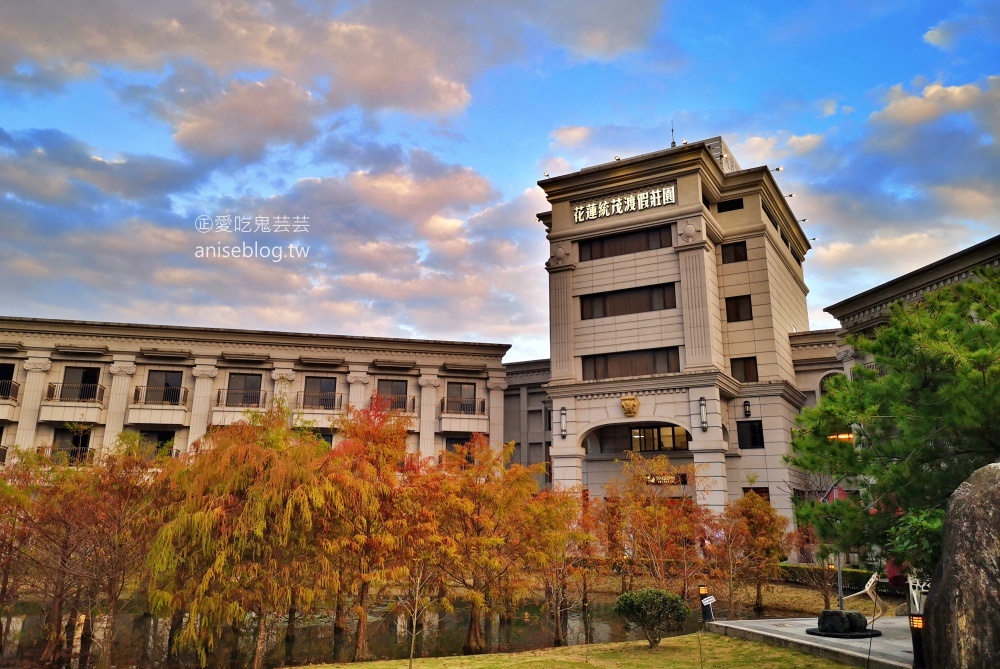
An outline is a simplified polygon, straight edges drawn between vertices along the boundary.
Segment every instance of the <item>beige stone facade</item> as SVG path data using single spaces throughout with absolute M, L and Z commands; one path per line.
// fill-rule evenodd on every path
M 367 407 L 374 392 L 389 396 L 391 405 L 412 416 L 410 449 L 428 457 L 476 432 L 488 434 L 496 446 L 503 436 L 503 396 L 506 383 L 502 359 L 508 345 L 337 336 L 289 333 L 12 318 L 0 318 L 0 456 L 10 458 L 17 448 L 65 450 L 71 458 L 87 458 L 107 447 L 123 429 L 137 432 L 182 453 L 211 426 L 230 424 L 249 410 L 264 407 L 276 396 L 282 396 L 299 418 L 310 421 L 331 440 L 336 438 L 330 424 L 349 405 Z
M 651 453 L 667 452 L 674 463 L 698 465 L 696 487 L 704 503 L 716 510 L 749 487 L 766 489 L 776 507 L 790 516 L 793 482 L 783 462 L 794 418 L 807 398 L 796 387 L 794 358 L 788 333 L 809 328 L 801 263 L 810 246 L 767 167 L 741 169 L 720 137 L 590 168 L 540 182 L 553 209 L 541 215 L 549 237 L 551 368 L 545 389 L 551 401 L 552 432 L 549 453 L 553 481 L 566 485 L 583 485 L 599 496 L 608 480 L 620 471 L 620 461 L 635 444 Z

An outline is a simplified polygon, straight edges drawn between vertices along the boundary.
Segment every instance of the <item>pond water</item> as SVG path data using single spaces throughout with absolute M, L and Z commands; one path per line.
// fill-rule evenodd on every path
M 319 614 L 299 617 L 290 658 L 284 642 L 285 622 L 280 620 L 269 633 L 266 666 L 349 661 L 353 650 L 353 629 L 339 635 L 334 635 L 332 617 Z M 124 616 L 120 619 L 115 641 L 115 661 L 119 667 L 160 667 L 166 662 L 169 619 Z M 553 620 L 539 602 L 529 602 L 519 608 L 509 624 L 501 626 L 496 616 L 488 627 L 490 652 L 515 652 L 553 646 Z M 570 612 L 564 624 L 564 640 L 570 645 L 644 639 L 641 630 L 629 626 L 613 612 L 614 595 L 598 595 L 588 608 L 587 617 L 579 608 Z M 460 655 L 465 638 L 469 615 L 468 608 L 460 605 L 453 613 L 427 614 L 417 636 L 415 653 L 417 657 Z M 395 615 L 384 607 L 375 607 L 369 619 L 369 647 L 374 659 L 400 659 L 408 657 L 410 642 L 405 618 Z M 6 640 L 0 662 L 3 666 L 33 666 L 41 653 L 40 618 L 37 614 L 12 617 L 11 636 Z M 253 625 L 250 621 L 236 646 L 233 635 L 224 635 L 209 658 L 209 666 L 219 669 L 241 669 L 250 663 L 253 653 Z M 73 657 L 67 669 L 87 669 L 95 664 L 97 653 L 107 635 L 106 622 L 97 617 L 93 625 L 93 652 L 88 653 L 85 642 L 81 644 L 82 623 L 75 628 Z M 695 608 L 682 633 L 695 632 L 701 625 L 700 609 Z M 195 667 L 199 664 L 193 654 L 185 653 L 171 666 Z

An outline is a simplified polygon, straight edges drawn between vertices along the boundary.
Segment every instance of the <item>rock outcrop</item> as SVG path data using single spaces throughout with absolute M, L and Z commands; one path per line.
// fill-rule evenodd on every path
M 994 669 L 1000 666 L 1000 462 L 976 470 L 952 495 L 945 519 L 941 562 L 932 582 L 925 609 L 924 643 L 929 667 L 933 669 Z

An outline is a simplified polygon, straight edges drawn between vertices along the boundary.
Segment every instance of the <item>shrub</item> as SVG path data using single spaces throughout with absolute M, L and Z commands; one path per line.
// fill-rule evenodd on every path
M 690 614 L 690 608 L 680 597 L 660 589 L 647 588 L 639 591 L 628 591 L 619 597 L 614 606 L 614 612 L 627 621 L 640 627 L 643 631 L 651 648 L 657 647 L 663 634 L 680 631 L 684 622 Z

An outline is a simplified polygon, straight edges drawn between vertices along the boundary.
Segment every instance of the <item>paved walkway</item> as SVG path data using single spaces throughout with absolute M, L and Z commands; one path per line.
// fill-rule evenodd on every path
M 744 620 L 738 621 L 720 621 L 706 624 L 708 631 L 789 648 L 855 666 L 876 669 L 899 669 L 912 667 L 913 658 L 911 638 L 906 615 L 878 619 L 874 628 L 882 631 L 882 636 L 869 639 L 841 639 L 808 635 L 805 629 L 817 627 L 817 618 Z

